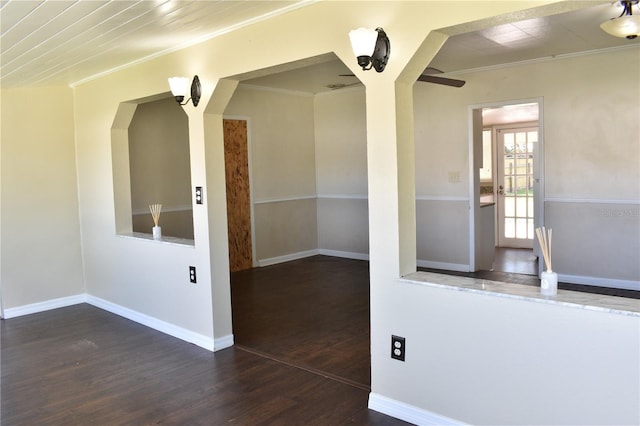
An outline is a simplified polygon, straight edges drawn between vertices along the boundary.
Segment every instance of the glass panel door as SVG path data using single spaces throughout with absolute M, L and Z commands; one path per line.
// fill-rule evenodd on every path
M 525 128 L 499 129 L 497 133 L 498 139 L 498 195 L 498 246 L 503 247 L 532 248 L 534 236 L 534 198 L 533 155 L 534 145 L 538 140 L 538 127 L 528 127 Z

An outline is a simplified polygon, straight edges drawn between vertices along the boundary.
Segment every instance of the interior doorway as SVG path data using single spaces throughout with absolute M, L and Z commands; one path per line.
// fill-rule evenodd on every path
M 535 229 L 544 223 L 543 193 L 542 114 L 542 99 L 536 99 L 471 106 L 472 133 L 470 146 L 471 170 L 471 223 L 470 270 L 475 271 L 486 268 L 487 263 L 477 259 L 487 259 L 487 254 L 477 252 L 481 250 L 491 251 L 491 269 L 495 271 L 538 275 L 539 271 L 539 247 L 535 238 Z M 492 241 L 480 228 L 487 228 L 480 220 L 481 206 L 493 205 L 493 232 Z
M 534 196 L 533 151 L 538 139 L 538 129 L 537 122 L 522 124 L 518 123 L 494 128 L 495 139 L 494 143 L 497 163 L 496 172 L 496 221 L 497 243 L 498 247 L 513 248 L 533 249 L 535 209 Z

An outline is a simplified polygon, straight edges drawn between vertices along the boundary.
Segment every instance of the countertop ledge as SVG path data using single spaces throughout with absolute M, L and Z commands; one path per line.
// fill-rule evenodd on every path
M 552 304 L 635 317 L 640 317 L 640 300 L 628 298 L 563 290 L 558 290 L 557 296 L 541 296 L 539 287 L 535 286 L 494 281 L 466 277 L 446 275 L 429 272 L 416 272 L 399 279 L 403 282 L 450 289 L 450 290 L 468 292 L 513 299 L 526 300 L 538 303 Z
M 138 232 L 133 232 L 131 233 L 127 233 L 115 234 L 119 237 L 130 238 L 141 240 L 146 240 L 150 242 L 157 243 L 162 243 L 182 246 L 195 247 L 194 240 L 167 236 L 163 236 L 160 240 L 155 240 L 151 234 L 142 233 Z

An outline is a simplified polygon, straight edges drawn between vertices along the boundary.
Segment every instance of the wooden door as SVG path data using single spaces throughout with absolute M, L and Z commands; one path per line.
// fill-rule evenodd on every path
M 252 254 L 251 221 L 250 189 L 249 180 L 247 132 L 247 122 L 243 120 L 235 120 L 223 119 L 227 203 L 229 255 L 229 260 L 231 272 L 247 269 L 253 267 Z

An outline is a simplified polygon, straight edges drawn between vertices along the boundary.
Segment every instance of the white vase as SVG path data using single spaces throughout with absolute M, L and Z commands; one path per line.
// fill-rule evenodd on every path
M 162 238 L 161 227 L 159 226 L 153 226 L 152 231 L 153 239 L 158 240 L 159 240 Z
M 555 296 L 557 293 L 557 288 L 558 278 L 557 273 L 549 270 L 542 272 L 540 277 L 541 281 L 541 294 L 547 296 Z

